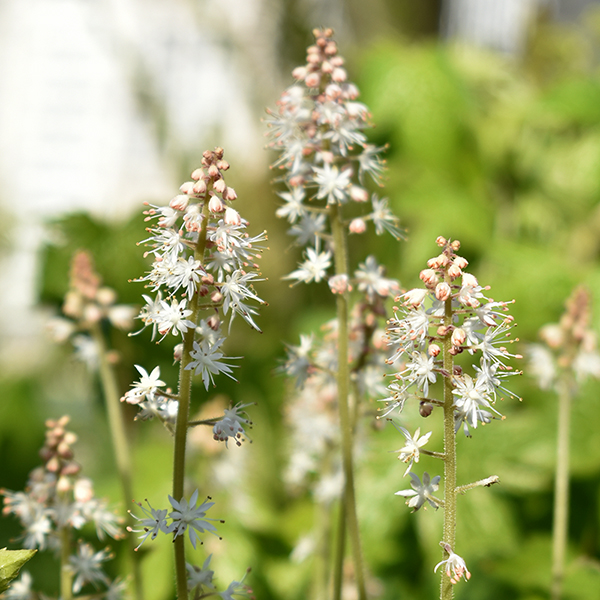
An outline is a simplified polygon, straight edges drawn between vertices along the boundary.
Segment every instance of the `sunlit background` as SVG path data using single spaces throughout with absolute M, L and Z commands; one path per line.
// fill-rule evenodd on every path
M 261 294 L 269 303 L 260 316 L 261 336 L 236 321 L 227 354 L 245 357 L 236 374 L 240 384 L 220 380 L 210 403 L 254 402 L 252 443 L 226 450 L 198 432 L 192 442 L 189 479 L 213 496 L 226 521 L 221 540 L 206 541 L 223 584 L 252 566 L 251 583 L 258 599 L 297 600 L 309 597 L 311 564 L 297 546 L 315 524 L 311 493 L 282 484 L 290 449 L 286 405 L 287 381 L 275 373 L 286 347 L 333 316 L 327 285 L 289 288 L 280 278 L 295 268 L 300 255 L 274 214 L 278 204 L 269 167 L 275 156 L 265 149 L 265 107 L 274 106 L 294 66 L 303 64 L 314 26 L 333 26 L 351 80 L 356 82 L 372 114 L 371 143 L 388 146 L 385 194 L 407 230 L 407 242 L 362 238 L 350 249 L 355 262 L 374 252 L 406 289 L 415 285 L 438 235 L 459 239 L 471 269 L 495 299 L 514 300 L 522 354 L 544 323 L 557 321 L 573 286 L 584 282 L 595 296 L 594 325 L 600 332 L 600 5 L 577 0 L 5 0 L 0 3 L 0 375 L 0 487 L 22 490 L 43 441 L 44 419 L 71 414 L 71 428 L 78 433 L 77 457 L 101 494 L 119 500 L 97 375 L 68 348 L 55 345 L 44 330 L 49 317 L 59 313 L 72 254 L 79 247 L 90 251 L 105 282 L 117 290 L 121 302 L 140 305 L 143 284 L 127 283 L 149 267 L 136 243 L 144 238 L 143 202 L 166 204 L 209 147 L 224 146 L 239 209 L 255 233 L 268 229 L 270 250 L 263 258 Z M 541 393 L 526 373 L 516 386 L 524 401 L 505 400 L 501 407 L 507 421 L 491 423 L 472 439 L 459 439 L 459 474 L 470 480 L 498 473 L 502 485 L 461 498 L 458 536 L 474 578 L 456 588 L 459 599 L 548 598 L 556 401 L 552 392 Z M 439 584 L 431 569 L 439 557 L 440 514 L 411 514 L 394 492 L 404 486 L 402 467 L 391 452 L 402 445 L 397 433 L 389 427 L 371 431 L 359 457 L 358 492 L 370 589 L 374 598 L 432 598 Z M 566 591 L 572 599 L 597 599 L 600 586 L 600 387 L 589 382 L 573 408 L 571 514 Z M 166 497 L 170 490 L 171 441 L 159 424 L 130 422 L 135 454 L 137 499 Z M 118 371 L 123 393 L 136 376 L 132 364 L 159 365 L 174 386 L 176 375 L 170 347 L 115 331 L 111 340 L 120 357 Z M 158 540 L 144 555 L 149 600 L 172 599 L 171 545 Z M 51 557 L 38 556 L 28 568 L 50 595 L 56 583 Z M 9 516 L 0 521 L 0 546 L 18 547 L 16 521 Z M 427 428 L 414 414 L 406 422 Z

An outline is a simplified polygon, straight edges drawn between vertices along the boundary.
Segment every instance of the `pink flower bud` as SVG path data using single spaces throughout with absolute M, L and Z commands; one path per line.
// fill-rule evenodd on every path
M 338 82 L 342 82 L 346 81 L 347 77 L 347 74 L 344 68 L 335 68 L 332 73 L 331 78 L 333 81 Z
M 215 179 L 221 176 L 218 168 L 216 165 L 212 164 L 208 167 L 208 173 L 209 177 Z
M 431 269 L 425 269 L 420 272 L 419 276 L 422 281 L 428 286 L 432 287 L 437 284 L 438 276 L 435 270 Z
M 449 262 L 449 258 L 444 254 L 440 254 L 440 255 L 429 260 L 427 263 L 430 268 L 441 268 L 446 266 Z
M 212 195 L 208 206 L 210 212 L 215 213 L 219 213 L 225 210 L 226 206 L 222 200 L 218 196 Z
M 227 171 L 230 167 L 229 163 L 225 160 L 221 160 L 223 159 L 219 160 L 218 160 L 216 164 L 220 171 Z
M 351 233 L 360 234 L 366 232 L 366 225 L 365 221 L 361 218 L 355 218 L 350 222 L 349 226 L 349 230 Z
M 317 72 L 312 72 L 306 76 L 305 81 L 306 86 L 310 88 L 316 88 L 319 86 L 320 82 L 320 76 Z
M 237 195 L 233 187 L 227 187 L 224 192 L 223 194 L 223 198 L 228 201 L 233 201 L 237 199 Z
M 185 211 L 189 202 L 189 195 L 178 195 L 171 199 L 169 203 L 169 207 L 179 211 Z
M 176 362 L 180 361 L 183 354 L 183 352 L 184 348 L 183 343 L 176 344 L 173 350 L 174 361 Z
M 226 207 L 225 212 L 225 216 L 224 220 L 226 224 L 237 226 L 241 225 L 241 218 L 238 212 L 234 209 L 230 207 Z
M 447 272 L 450 277 L 450 278 L 454 279 L 461 275 L 463 273 L 462 272 L 461 268 L 457 265 L 453 263 L 448 268 Z
M 223 193 L 226 188 L 226 185 L 224 180 L 223 179 L 219 179 L 214 183 L 213 188 L 213 189 L 219 193 Z
M 449 284 L 445 282 L 440 282 L 435 289 L 435 295 L 437 299 L 443 302 L 447 300 L 451 295 L 451 289 Z
M 478 286 L 478 282 L 476 278 L 476 277 L 469 273 L 463 273 L 462 278 L 462 282 L 463 286 L 476 287 Z
M 416 308 L 422 304 L 426 296 L 427 296 L 428 290 L 426 289 L 415 288 L 415 289 L 410 290 L 401 296 L 404 300 L 404 304 L 412 306 L 414 308 Z
M 439 247 L 443 247 L 446 245 L 447 241 L 443 236 L 438 236 L 436 239 L 436 243 Z
M 196 181 L 200 180 L 203 177 L 204 173 L 202 169 L 200 168 L 196 168 L 191 174 L 191 178 Z
M 428 348 L 428 354 L 433 357 L 435 358 L 436 357 L 440 354 L 441 350 L 440 346 L 436 344 L 430 344 Z
M 457 265 L 460 269 L 464 269 L 468 264 L 468 261 L 464 258 L 459 256 L 455 256 L 453 260 L 453 264 Z
M 295 68 L 292 72 L 292 77 L 298 81 L 303 81 L 306 76 L 307 72 L 307 68 L 304 66 L 300 66 Z
M 216 331 L 219 329 L 221 321 L 218 315 L 214 314 L 209 317 L 206 321 L 207 325 L 213 330 Z
M 351 290 L 351 286 L 349 285 L 348 276 L 345 274 L 339 274 L 332 277 L 328 280 L 329 286 L 333 294 L 343 294 L 346 292 Z
M 430 403 L 425 402 L 421 402 L 419 408 L 419 412 L 421 416 L 425 418 L 429 416 L 430 416 L 433 411 L 433 405 Z
M 179 188 L 181 192 L 185 194 L 189 194 L 193 192 L 194 182 L 190 181 L 182 184 Z
M 205 194 L 207 189 L 207 185 L 205 180 L 201 179 L 203 180 L 200 180 L 194 185 L 192 189 L 195 194 Z
M 466 332 L 461 328 L 456 328 L 452 333 L 451 340 L 453 346 L 461 346 L 465 342 L 466 338 Z
M 321 71 L 328 74 L 332 73 L 333 69 L 333 67 L 330 62 L 326 60 L 322 62 L 321 67 Z
M 367 190 L 359 186 L 353 185 L 350 188 L 349 192 L 351 199 L 357 202 L 366 202 L 369 198 L 369 194 Z

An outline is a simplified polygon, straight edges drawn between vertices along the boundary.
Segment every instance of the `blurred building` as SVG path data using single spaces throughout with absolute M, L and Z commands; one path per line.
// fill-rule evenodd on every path
M 4 292 L 0 297 L 0 324 L 4 341 L 22 339 L 39 328 L 31 311 L 36 299 L 36 255 L 44 236 L 43 222 L 66 212 L 85 210 L 106 218 L 124 216 L 141 207 L 144 200 L 165 202 L 176 191 L 185 157 L 199 156 L 205 144 L 218 142 L 246 168 L 265 161 L 261 154 L 245 150 L 263 146 L 260 122 L 250 107 L 247 77 L 236 46 L 227 36 L 241 25 L 254 32 L 254 0 L 228 0 L 221 3 L 205 3 L 201 19 L 198 2 L 180 0 L 5 0 L 0 3 L 0 212 L 5 221 L 4 237 L 8 238 L 0 265 L 0 279 Z M 232 21 L 221 10 L 228 9 Z
M 485 47 L 508 54 L 519 54 L 524 50 L 529 28 L 540 15 L 544 14 L 549 18 L 564 21 L 576 21 L 588 7 L 598 6 L 598 0 L 445 0 L 442 8 L 441 21 L 441 30 L 446 37 Z

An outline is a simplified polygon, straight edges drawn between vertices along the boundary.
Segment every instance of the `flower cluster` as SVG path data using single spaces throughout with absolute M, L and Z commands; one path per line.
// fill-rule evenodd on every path
M 141 510 L 144 516 L 138 517 L 130 511 L 131 516 L 139 521 L 139 527 L 126 527 L 129 532 L 138 533 L 141 540 L 136 550 L 149 538 L 153 541 L 161 533 L 168 535 L 172 534 L 172 539 L 183 536 L 187 530 L 192 547 L 196 549 L 198 541 L 202 544 L 199 535 L 208 532 L 218 536 L 214 522 L 224 523 L 224 521 L 205 517 L 206 513 L 214 504 L 210 497 L 198 504 L 199 491 L 195 490 L 188 501 L 185 497 L 178 501 L 169 495 L 169 500 L 172 510 L 166 509 L 155 509 L 146 499 L 147 507 L 140 503 L 136 503 Z M 188 574 L 188 589 L 199 593 L 208 592 L 219 596 L 224 600 L 232 599 L 234 595 L 242 597 L 250 597 L 250 589 L 243 583 L 245 575 L 240 582 L 233 580 L 225 591 L 216 592 L 213 582 L 214 571 L 210 569 L 212 554 L 205 559 L 202 567 L 189 563 L 185 563 Z
M 488 288 L 481 287 L 474 276 L 464 271 L 468 261 L 456 254 L 460 246 L 458 241 L 450 242 L 441 237 L 436 240 L 443 252 L 428 261 L 428 268 L 421 271 L 420 278 L 426 287 L 411 290 L 395 298 L 402 305 L 395 308 L 395 315 L 387 324 L 388 343 L 397 349 L 387 361 L 392 364 L 401 359 L 401 367 L 388 387 L 386 415 L 397 408 L 401 411 L 408 397 L 416 397 L 420 402 L 421 416 L 428 416 L 436 402 L 429 398 L 430 385 L 435 384 L 439 377 L 450 378 L 454 399 L 455 432 L 463 426 L 465 435 L 471 436 L 469 428 L 476 429 L 479 423 L 484 424 L 501 415 L 493 406 L 500 393 L 512 394 L 504 386 L 504 380 L 517 373 L 507 363 L 507 359 L 521 357 L 508 351 L 507 346 L 516 340 L 510 339 L 514 318 L 507 313 L 510 302 L 497 302 L 484 296 Z M 479 365 L 474 365 L 472 375 L 461 365 L 454 365 L 451 373 L 444 369 L 442 350 L 445 346 L 450 356 L 455 357 L 463 353 L 480 356 Z
M 105 502 L 95 497 L 91 481 L 80 475 L 81 467 L 74 459 L 73 446 L 77 439 L 75 434 L 65 429 L 70 418 L 64 417 L 57 420 L 48 420 L 45 444 L 39 453 L 45 464 L 31 471 L 25 492 L 15 492 L 4 489 L 0 491 L 4 498 L 3 514 L 15 514 L 24 528 L 23 545 L 27 548 L 43 550 L 49 548 L 58 554 L 65 543 L 64 531 L 80 530 L 87 524 L 94 525 L 97 536 L 102 541 L 106 535 L 116 539 L 123 537 L 119 518 L 109 510 Z M 123 591 L 123 583 L 119 580 L 111 582 L 100 566 L 112 556 L 107 549 L 96 551 L 90 544 L 79 541 L 75 552 L 69 559 L 69 568 L 73 577 L 72 591 L 77 595 L 86 584 L 102 584 L 114 594 L 110 598 L 122 597 L 116 592 Z M 15 587 L 30 590 L 31 578 L 24 573 Z
M 552 388 L 556 383 L 561 371 L 572 371 L 577 381 L 581 382 L 588 377 L 600 378 L 600 354 L 597 348 L 597 337 L 590 325 L 591 299 L 589 291 L 582 287 L 577 287 L 566 303 L 566 309 L 558 323 L 545 325 L 540 331 L 540 336 L 545 344 L 531 344 L 528 349 L 529 359 L 529 372 L 536 377 L 541 388 L 546 390 Z
M 293 428 L 292 441 L 292 454 L 287 476 L 288 482 L 295 486 L 306 480 L 308 475 L 318 472 L 327 455 L 336 454 L 340 441 L 336 372 L 337 368 L 338 329 L 336 320 L 324 325 L 322 339 L 312 335 L 301 335 L 299 346 L 287 345 L 287 358 L 281 370 L 296 381 L 286 409 L 287 419 Z M 348 363 L 350 368 L 353 402 L 358 403 L 360 398 L 376 399 L 385 394 L 386 389 L 382 374 L 390 368 L 385 364 L 386 348 L 384 340 L 383 322 L 385 315 L 382 296 L 378 296 L 373 305 L 368 303 L 368 290 L 367 295 L 353 307 L 349 321 Z M 331 456 L 326 462 L 333 464 L 331 472 L 322 474 L 314 489 L 317 500 L 329 501 L 338 497 L 341 486 L 341 464 L 337 455 L 334 460 Z M 390 287 L 396 289 L 398 285 L 396 281 L 388 280 Z
M 70 288 L 65 297 L 62 309 L 65 317 L 53 317 L 48 323 L 47 327 L 54 340 L 61 343 L 70 340 L 76 350 L 76 356 L 91 367 L 96 367 L 99 359 L 97 344 L 94 339 L 94 329 L 103 321 L 107 321 L 113 326 L 125 331 L 130 331 L 134 326 L 135 309 L 131 306 L 116 303 L 116 292 L 111 288 L 102 285 L 100 277 L 95 270 L 91 256 L 85 251 L 79 250 L 73 256 L 70 275 Z
M 201 377 L 206 390 L 214 383 L 214 378 L 220 374 L 233 378 L 233 364 L 227 362 L 222 347 L 232 321 L 237 314 L 252 327 L 259 330 L 254 320 L 257 310 L 253 304 L 265 304 L 255 292 L 253 284 L 260 279 L 257 262 L 260 257 L 266 237 L 265 231 L 251 238 L 246 229 L 248 224 L 231 205 L 238 195 L 225 181 L 224 174 L 229 168 L 221 147 L 203 153 L 202 164 L 180 188 L 180 192 L 165 207 L 153 206 L 146 212 L 148 221 L 156 220 L 155 225 L 148 229 L 150 235 L 144 242 L 150 249 L 146 252 L 154 258 L 150 272 L 140 279 L 156 296 L 143 295 L 145 302 L 139 316 L 145 326 L 152 329 L 152 339 L 164 340 L 169 334 L 183 341 L 175 346 L 174 359 L 183 362 L 184 368 Z M 158 366 L 149 373 L 143 367 L 135 365 L 141 377 L 121 399 L 126 402 L 138 405 L 141 410 L 137 418 L 147 419 L 155 416 L 168 423 L 174 421 L 177 411 L 177 397 L 161 387 L 166 385 L 161 379 Z M 218 439 L 234 438 L 240 432 L 231 427 L 232 436 L 221 435 Z M 229 321 L 228 327 L 223 328 L 224 318 Z
M 505 386 L 506 378 L 516 374 L 507 361 L 521 356 L 509 352 L 507 346 L 512 343 L 511 332 L 514 322 L 508 311 L 509 302 L 498 302 L 486 297 L 487 288 L 482 287 L 474 276 L 466 272 L 467 260 L 457 254 L 461 243 L 440 237 L 436 241 L 442 252 L 428 261 L 428 268 L 421 271 L 420 277 L 425 287 L 410 290 L 397 297 L 394 317 L 387 324 L 388 343 L 396 348 L 388 363 L 398 365 L 393 381 L 389 384 L 384 415 L 390 415 L 397 407 L 401 412 L 409 398 L 418 399 L 420 416 L 428 417 L 436 407 L 444 410 L 444 452 L 435 452 L 423 449 L 432 432 L 422 435 L 419 427 L 413 435 L 406 429 L 393 423 L 404 438 L 405 444 L 398 451 L 398 458 L 409 465 L 404 474 L 410 477 L 411 489 L 400 490 L 395 494 L 407 498 L 406 504 L 415 511 L 428 504 L 435 509 L 444 507 L 444 558 L 433 570 L 445 565 L 442 577 L 442 598 L 452 597 L 451 587 L 462 578 L 469 580 L 470 574 L 463 559 L 452 551 L 456 532 L 456 501 L 458 495 L 478 486 L 489 486 L 499 481 L 496 475 L 462 486 L 456 485 L 456 435 L 460 427 L 469 438 L 471 430 L 502 416 L 493 406 L 502 392 L 510 394 Z M 441 500 L 434 495 L 439 489 L 441 476 L 424 472 L 422 480 L 411 469 L 423 453 L 444 461 L 444 496 Z M 433 389 L 440 379 L 444 381 L 442 400 L 434 398 Z M 476 354 L 480 360 L 468 370 Z
M 296 68 L 292 73 L 296 83 L 285 91 L 278 102 L 277 111 L 269 111 L 270 145 L 281 154 L 274 166 L 285 172 L 282 178 L 288 191 L 278 193 L 285 203 L 277 210 L 277 215 L 288 220 L 291 234 L 298 245 L 307 246 L 305 259 L 289 278 L 298 282 L 316 282 L 329 279 L 328 271 L 332 264 L 331 236 L 327 222 L 328 218 L 327 208 L 349 204 L 370 206 L 370 211 L 353 218 L 347 223 L 348 231 L 355 234 L 364 233 L 368 222 L 373 222 L 377 235 L 387 231 L 399 239 L 402 235 L 397 219 L 390 210 L 386 199 L 381 199 L 375 194 L 370 195 L 364 183 L 367 175 L 379 184 L 384 165 L 379 153 L 384 149 L 368 144 L 363 130 L 369 126 L 368 108 L 357 100 L 359 93 L 357 87 L 348 81 L 343 59 L 338 53 L 331 29 L 314 29 L 315 44 L 307 49 L 307 65 Z M 333 282 L 340 290 L 340 281 Z

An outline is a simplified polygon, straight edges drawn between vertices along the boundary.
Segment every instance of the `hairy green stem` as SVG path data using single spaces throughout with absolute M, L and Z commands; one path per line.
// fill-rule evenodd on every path
M 555 482 L 553 528 L 552 575 L 551 596 L 552 600 L 560 600 L 562 593 L 562 587 L 564 576 L 564 566 L 567 542 L 568 524 L 568 511 L 569 499 L 568 495 L 569 479 L 569 437 L 570 425 L 571 385 L 566 375 L 558 382 L 558 405 L 557 448 L 557 457 Z
M 60 545 L 60 594 L 61 600 L 72 600 L 73 596 L 72 593 L 73 573 L 70 566 L 69 561 L 71 550 L 71 533 L 68 526 L 64 526 L 59 529 Z
M 455 547 L 456 525 L 456 481 L 457 477 L 456 456 L 456 440 L 454 422 L 454 401 L 452 392 L 453 386 L 451 378 L 453 371 L 454 361 L 453 356 L 450 352 L 452 346 L 450 329 L 448 329 L 443 341 L 443 367 L 450 377 L 444 377 L 444 456 L 444 513 L 443 540 L 454 551 Z M 441 587 L 440 596 L 441 600 L 449 600 L 453 598 L 453 586 L 445 570 L 441 569 Z M 450 296 L 445 302 L 444 326 L 450 328 L 452 321 L 452 300 Z M 447 559 L 449 555 L 444 548 L 443 553 L 443 559 Z
M 123 414 L 120 404 L 120 397 L 116 377 L 108 357 L 106 344 L 99 324 L 95 323 L 92 333 L 98 352 L 100 364 L 100 377 L 105 399 L 105 404 L 115 459 L 119 478 L 125 511 L 133 500 L 131 454 L 128 442 Z M 135 551 L 136 543 L 132 536 L 128 534 L 127 538 L 130 551 L 128 554 L 130 562 L 136 600 L 144 600 L 143 585 L 141 570 L 140 555 Z
M 355 575 L 359 600 L 367 600 L 364 576 L 361 545 L 356 506 L 354 479 L 353 450 L 353 426 L 349 404 L 350 378 L 348 340 L 348 302 L 347 293 L 338 294 L 336 300 L 338 331 L 338 365 L 337 380 L 338 402 L 342 442 L 342 459 L 345 482 L 344 489 L 343 509 L 346 516 L 346 524 L 352 549 Z M 341 218 L 339 205 L 333 204 L 328 207 L 334 243 L 335 274 L 348 275 L 348 261 L 345 228 Z M 338 548 L 337 563 L 334 569 L 339 569 L 343 561 L 343 548 Z
M 180 364 L 178 391 L 179 402 L 174 437 L 173 474 L 173 498 L 177 501 L 181 501 L 184 496 L 185 458 L 190 406 L 192 382 L 192 370 L 185 367 L 191 362 L 190 352 L 192 352 L 195 333 L 195 328 L 191 328 L 183 335 L 183 349 Z M 174 540 L 174 545 L 177 595 L 178 600 L 184 600 L 188 598 L 187 583 L 187 575 L 185 557 L 184 536 L 177 536 Z M 204 264 L 204 254 L 206 247 L 207 226 L 209 217 L 208 206 L 208 200 L 209 196 L 207 191 L 204 199 L 202 224 L 194 254 L 194 258 Z M 199 310 L 199 296 L 196 292 L 189 301 L 188 309 L 193 311 L 188 320 L 196 324 Z

